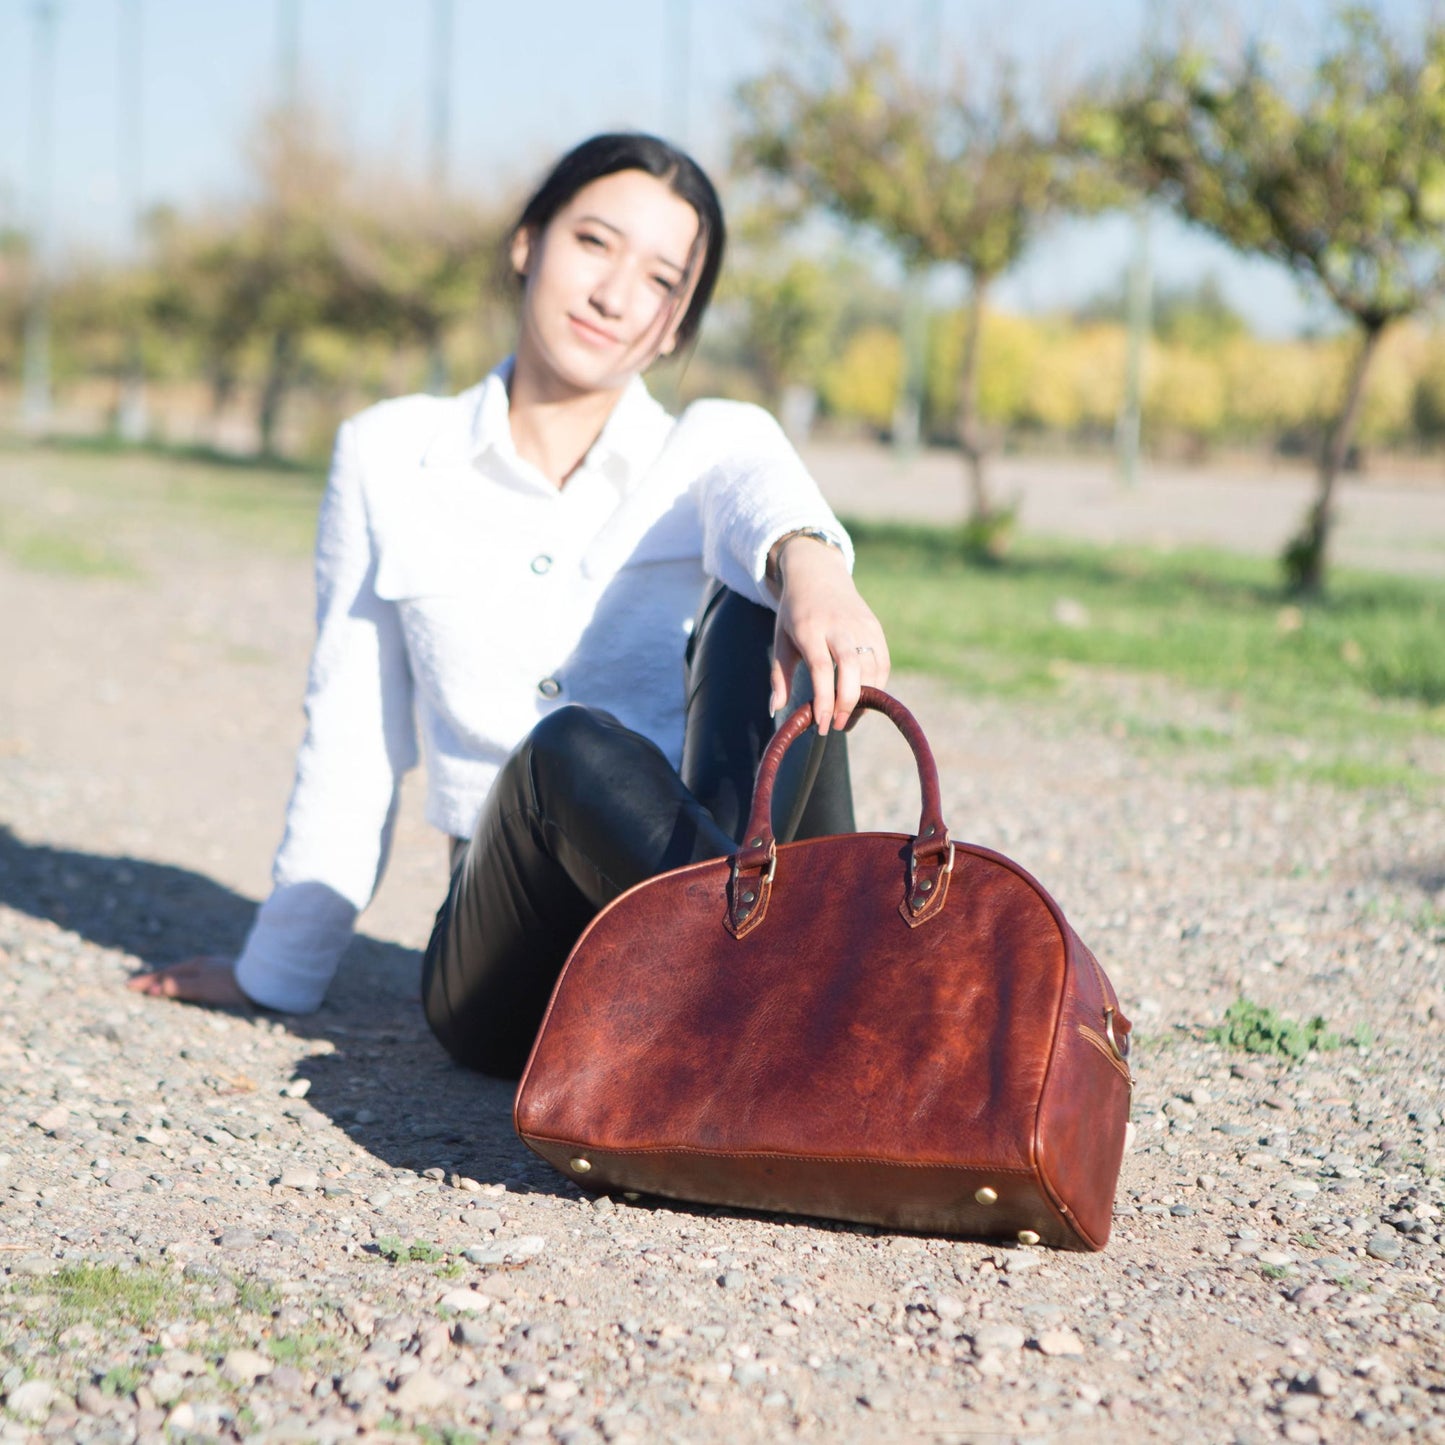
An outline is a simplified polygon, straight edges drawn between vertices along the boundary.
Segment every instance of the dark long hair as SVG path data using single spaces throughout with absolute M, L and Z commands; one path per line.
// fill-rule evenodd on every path
M 649 133 L 604 133 L 586 140 L 563 156 L 528 200 L 510 233 L 511 238 L 526 230 L 537 236 L 583 187 L 603 177 L 627 170 L 642 171 L 666 183 L 673 193 L 690 205 L 698 216 L 701 257 L 687 310 L 677 330 L 678 346 L 686 346 L 696 334 L 713 293 L 721 267 L 726 237 L 722 208 L 714 186 L 698 164 L 682 150 Z

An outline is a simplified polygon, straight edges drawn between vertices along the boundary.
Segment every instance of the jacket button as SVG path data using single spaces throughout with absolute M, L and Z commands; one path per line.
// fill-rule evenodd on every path
M 535 575 L 543 575 L 550 571 L 553 565 L 553 558 L 547 554 L 540 554 L 532 559 L 530 566 Z
M 541 680 L 537 685 L 538 692 L 545 698 L 554 699 L 562 693 L 562 685 L 558 679 L 549 676 Z

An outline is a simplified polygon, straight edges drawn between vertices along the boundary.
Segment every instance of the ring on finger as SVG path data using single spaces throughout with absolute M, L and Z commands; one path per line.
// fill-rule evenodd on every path
M 859 645 L 854 648 L 855 653 L 859 655 L 872 654 L 876 651 L 872 646 L 864 645 Z

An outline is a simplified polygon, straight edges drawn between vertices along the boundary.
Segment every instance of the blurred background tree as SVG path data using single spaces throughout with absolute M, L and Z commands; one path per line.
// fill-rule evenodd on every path
M 1408 54 L 1376 15 L 1356 7 L 1340 12 L 1335 39 L 1303 87 L 1294 87 L 1257 45 L 1233 61 L 1188 45 L 1173 53 L 1156 53 L 1104 103 L 1088 103 L 1073 118 L 1074 133 L 1113 170 L 1168 200 L 1189 218 L 1244 252 L 1272 257 L 1310 278 L 1354 325 L 1357 342 L 1320 454 L 1316 500 L 1283 558 L 1290 588 L 1305 594 L 1323 589 L 1336 483 L 1363 415 L 1366 379 L 1387 328 L 1431 304 L 1445 288 L 1445 23 L 1431 20 L 1418 54 Z
M 990 87 L 956 81 L 940 90 L 918 84 L 889 44 L 858 41 L 834 6 L 822 5 L 791 60 L 746 85 L 740 95 L 742 118 L 735 154 L 738 164 L 781 180 L 801 206 L 814 206 L 882 238 L 909 268 L 946 263 L 961 268 L 969 283 L 957 372 L 956 435 L 968 466 L 972 509 L 971 536 L 989 554 L 1004 548 L 1012 519 L 996 507 L 985 480 L 986 437 L 979 406 L 981 329 L 990 285 L 1017 260 L 1035 230 L 1070 197 L 1049 126 L 1026 110 L 1010 66 L 1000 66 Z

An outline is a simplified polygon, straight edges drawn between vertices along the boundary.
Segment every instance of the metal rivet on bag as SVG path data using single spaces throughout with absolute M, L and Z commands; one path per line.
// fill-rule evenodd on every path
M 1036 1231 L 1026 1229 L 1019 1231 L 1017 1238 L 1020 1244 L 1029 1246 L 1036 1245 L 1040 1242 L 1040 1236 Z
M 932 882 L 928 880 L 922 880 L 918 886 L 920 892 L 927 892 L 931 890 L 933 886 Z
M 749 841 L 749 846 L 754 848 L 762 846 L 762 838 L 754 838 Z
M 977 1202 L 984 1205 L 991 1205 L 997 1202 L 998 1194 L 993 1188 L 985 1186 L 977 1190 L 974 1197 Z
M 756 900 L 756 895 L 752 892 L 745 892 L 743 895 L 743 902 L 751 904 Z
M 570 1166 L 573 1171 L 579 1173 L 585 1173 L 590 1171 L 592 1167 L 591 1162 L 585 1158 L 581 1157 L 570 1159 Z

